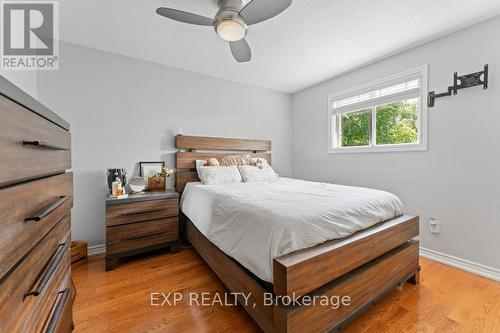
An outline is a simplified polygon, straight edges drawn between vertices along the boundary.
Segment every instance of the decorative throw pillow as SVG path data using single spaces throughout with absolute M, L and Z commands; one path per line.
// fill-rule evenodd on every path
M 238 158 L 239 165 L 249 165 L 251 160 L 252 159 L 250 154 L 243 155 L 239 154 L 241 155 L 237 155 L 237 160 Z
M 248 154 L 244 155 L 238 154 L 240 155 L 235 155 L 225 156 L 218 159 L 221 166 L 240 165 L 246 165 L 250 164 L 251 156 Z
M 229 183 L 242 182 L 242 178 L 237 166 L 206 166 L 208 161 L 201 160 L 197 160 L 196 165 L 198 176 L 203 183 L 207 185 L 212 185 Z
M 231 156 L 226 156 L 218 158 L 219 163 L 221 166 L 225 166 L 238 165 L 235 155 L 229 155 Z
M 276 181 L 279 177 L 265 159 L 261 158 L 256 159 L 252 159 L 251 165 L 239 165 L 238 168 L 240 172 L 244 182 L 249 182 L 268 181 L 266 182 Z

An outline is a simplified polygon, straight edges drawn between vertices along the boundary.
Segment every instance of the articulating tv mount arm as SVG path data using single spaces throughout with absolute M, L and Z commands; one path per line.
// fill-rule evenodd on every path
M 448 87 L 448 91 L 444 93 L 437 94 L 433 91 L 429 92 L 428 97 L 428 107 L 434 107 L 435 99 L 438 98 L 447 96 L 456 95 L 458 90 L 471 87 L 482 85 L 484 90 L 488 88 L 488 64 L 486 64 L 483 71 L 473 73 L 460 76 L 459 77 L 457 72 L 454 73 L 454 82 L 453 86 Z

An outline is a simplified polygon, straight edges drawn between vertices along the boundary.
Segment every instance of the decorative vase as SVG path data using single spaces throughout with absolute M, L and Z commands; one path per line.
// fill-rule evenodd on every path
M 107 178 L 108 190 L 109 194 L 112 194 L 112 184 L 115 180 L 117 177 L 121 180 L 123 188 L 124 187 L 125 187 L 127 183 L 127 179 L 126 174 L 127 174 L 126 169 L 122 168 L 120 169 L 108 169 L 107 174 Z
M 153 191 L 161 191 L 165 190 L 166 186 L 166 177 L 162 176 L 154 175 L 156 176 L 149 177 L 148 180 L 148 190 Z

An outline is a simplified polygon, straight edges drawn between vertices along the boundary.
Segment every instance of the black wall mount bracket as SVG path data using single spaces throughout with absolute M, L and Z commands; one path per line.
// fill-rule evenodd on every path
M 447 92 L 437 94 L 433 91 L 429 92 L 427 102 L 429 107 L 433 107 L 435 103 L 435 99 L 438 98 L 447 96 L 456 95 L 459 89 L 462 89 L 482 85 L 484 90 L 488 88 L 488 64 L 485 64 L 483 71 L 473 73 L 460 76 L 459 77 L 457 72 L 454 73 L 454 81 L 453 86 L 449 86 Z

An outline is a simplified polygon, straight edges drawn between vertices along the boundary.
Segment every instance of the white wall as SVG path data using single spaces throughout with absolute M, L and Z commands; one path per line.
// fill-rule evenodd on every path
M 37 99 L 37 71 L 33 70 L 0 70 L 0 75 L 1 75 L 15 85 L 33 97 Z
M 174 167 L 174 137 L 179 126 L 186 135 L 201 135 L 264 139 L 271 139 L 273 144 L 273 164 L 282 175 L 291 175 L 291 97 L 288 95 L 147 62 L 61 42 L 60 49 L 60 71 L 46 71 L 38 73 L 38 99 L 44 104 L 71 124 L 73 147 L 74 195 L 75 202 L 72 217 L 72 231 L 74 239 L 88 240 L 91 245 L 104 243 L 105 225 L 104 194 L 106 190 L 105 175 L 107 168 L 126 168 L 131 176 L 139 173 L 136 164 L 140 161 L 165 160 L 168 166 Z
M 421 246 L 493 267 L 500 268 L 500 165 L 500 45 L 496 35 L 500 28 L 500 17 L 491 20 L 408 51 L 305 90 L 293 96 L 293 177 L 306 179 L 364 186 L 388 190 L 398 195 L 406 205 L 406 212 L 421 215 Z M 457 96 L 437 99 L 435 108 L 429 108 L 429 120 L 428 151 L 416 152 L 341 154 L 327 154 L 328 129 L 327 120 L 327 95 L 420 65 L 429 63 L 429 88 L 441 93 L 451 84 L 453 72 L 466 73 L 482 70 L 484 63 L 490 64 L 490 88 L 484 92 L 482 88 L 471 88 L 459 91 Z M 443 232 L 438 235 L 430 234 L 427 223 L 429 217 L 440 218 Z

